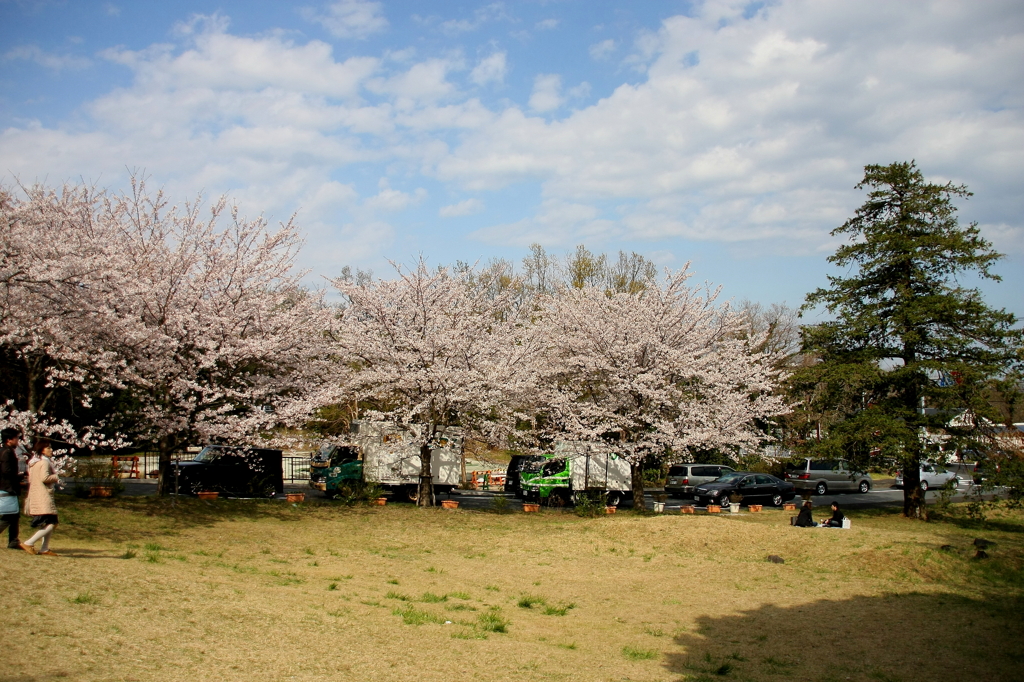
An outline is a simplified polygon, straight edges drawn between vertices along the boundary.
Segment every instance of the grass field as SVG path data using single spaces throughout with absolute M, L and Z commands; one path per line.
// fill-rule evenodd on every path
M 926 523 L 903 520 L 890 511 L 852 513 L 853 530 L 794 529 L 780 510 L 731 517 L 615 515 L 589 519 L 554 511 L 534 515 L 415 509 L 400 505 L 346 508 L 316 501 L 294 506 L 279 502 L 187 501 L 175 508 L 166 500 L 139 498 L 105 501 L 63 500 L 53 547 L 64 556 L 57 559 L 3 552 L 4 643 L 0 671 L 2 680 L 573 680 L 855 680 L 1024 680 L 1021 607 L 1024 590 L 1024 513 L 997 509 L 984 524 L 956 518 Z M 975 537 L 995 541 L 985 560 L 973 560 Z M 766 563 L 769 553 L 782 556 L 785 564 Z

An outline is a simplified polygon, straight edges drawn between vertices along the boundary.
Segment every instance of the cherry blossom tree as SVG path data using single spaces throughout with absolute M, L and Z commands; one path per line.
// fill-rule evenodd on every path
M 109 417 L 102 427 L 130 438 L 135 445 L 152 444 L 160 450 L 161 490 L 167 491 L 166 474 L 173 450 L 191 442 L 217 440 L 239 442 L 263 440 L 275 426 L 300 423 L 321 401 L 326 347 L 322 339 L 331 319 L 318 294 L 302 290 L 293 263 L 300 240 L 292 222 L 270 231 L 264 219 L 245 220 L 223 200 L 214 203 L 204 220 L 200 202 L 169 208 L 161 194 L 148 195 L 144 182 L 133 180 L 131 193 L 111 197 L 83 188 L 65 188 L 61 193 L 30 187 L 23 201 L 4 193 L 4 260 L 0 271 L 3 299 L 0 314 L 0 340 L 6 357 L 34 370 L 22 405 L 8 405 L 49 424 L 54 418 L 46 401 L 32 398 L 32 385 L 76 391 L 81 405 L 105 400 Z
M 754 422 L 787 411 L 781 397 L 772 394 L 781 376 L 770 353 L 755 352 L 760 340 L 742 332 L 744 319 L 726 305 L 716 306 L 717 291 L 687 287 L 688 265 L 661 282 L 649 276 L 643 286 L 616 292 L 599 286 L 568 287 L 541 299 L 542 321 L 536 330 L 547 342 L 545 360 L 540 366 L 538 405 L 542 414 L 536 423 L 548 440 L 609 441 L 631 464 L 634 499 L 643 501 L 642 465 L 647 458 L 659 455 L 684 456 L 686 449 L 752 445 L 765 437 Z
M 347 369 L 339 381 L 344 395 L 374 405 L 368 416 L 406 426 L 418 439 L 421 467 L 418 505 L 432 505 L 431 450 L 449 427 L 459 426 L 472 435 L 496 442 L 507 436 L 532 390 L 534 372 L 530 370 L 533 354 L 525 318 L 530 308 L 517 304 L 517 287 L 495 287 L 474 278 L 471 268 L 430 270 L 421 258 L 415 267 L 408 270 L 396 265 L 398 278 L 359 284 L 343 278 L 331 281 L 346 300 L 335 329 L 334 350 Z

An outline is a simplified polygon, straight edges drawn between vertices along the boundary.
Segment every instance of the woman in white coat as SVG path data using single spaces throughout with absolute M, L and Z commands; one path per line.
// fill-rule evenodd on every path
M 25 504 L 25 512 L 32 517 L 31 527 L 37 529 L 36 533 L 24 543 L 23 548 L 30 553 L 54 557 L 59 555 L 49 549 L 49 539 L 59 522 L 54 497 L 54 487 L 58 480 L 57 470 L 52 460 L 52 450 L 49 439 L 37 439 L 33 447 L 33 455 L 29 462 L 28 471 L 29 489 Z M 38 551 L 34 545 L 41 541 Z

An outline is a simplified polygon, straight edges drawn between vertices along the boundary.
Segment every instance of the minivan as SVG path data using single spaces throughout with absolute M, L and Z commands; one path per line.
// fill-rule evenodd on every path
M 732 467 L 714 464 L 706 464 L 686 463 L 672 465 L 669 470 L 665 486 L 666 493 L 677 497 L 692 494 L 697 486 L 713 481 L 725 474 L 734 471 Z

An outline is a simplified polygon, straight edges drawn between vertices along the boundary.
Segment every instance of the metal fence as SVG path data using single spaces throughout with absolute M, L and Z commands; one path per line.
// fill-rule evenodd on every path
M 309 480 L 310 476 L 309 470 L 310 460 L 309 456 L 284 456 L 282 460 L 283 478 L 286 483 L 304 482 Z M 159 468 L 159 452 L 138 452 L 131 455 L 139 458 L 139 470 L 141 478 L 147 478 L 151 473 L 157 472 Z M 183 460 L 194 458 L 194 453 L 181 453 Z M 104 457 L 108 462 L 110 457 Z

